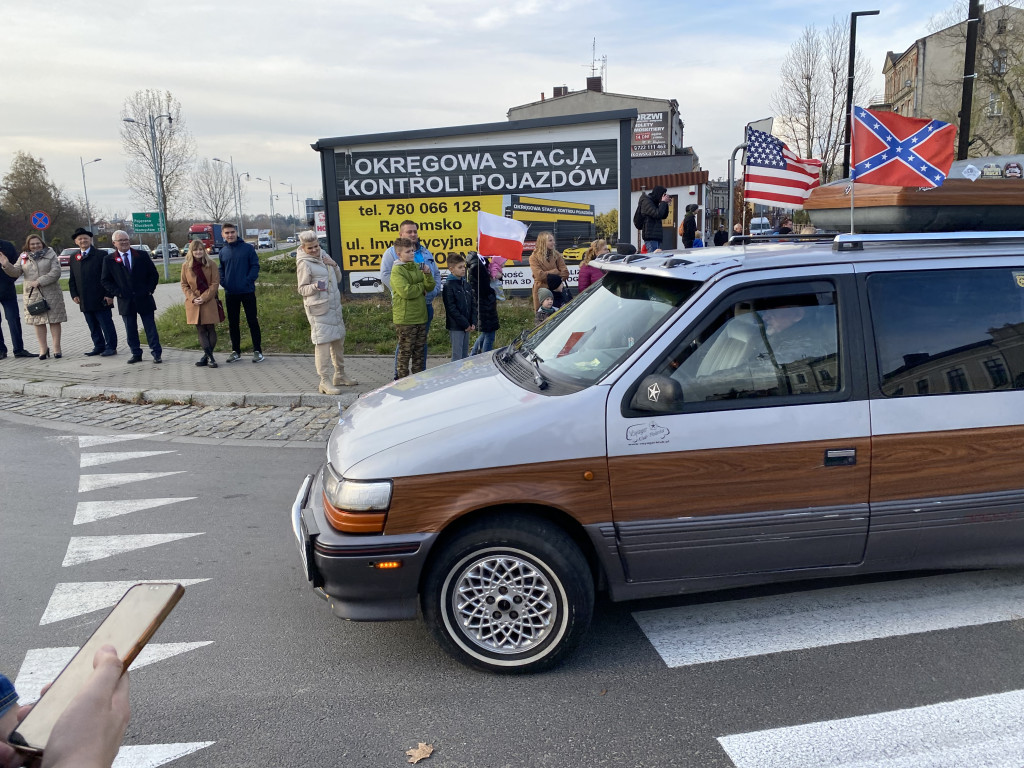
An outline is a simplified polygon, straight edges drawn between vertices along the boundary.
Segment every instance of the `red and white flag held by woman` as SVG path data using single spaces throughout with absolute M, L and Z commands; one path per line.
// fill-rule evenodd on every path
M 517 262 L 522 260 L 523 246 L 528 228 L 526 223 L 480 211 L 478 215 L 478 252 L 480 256 L 487 257 L 497 256 Z

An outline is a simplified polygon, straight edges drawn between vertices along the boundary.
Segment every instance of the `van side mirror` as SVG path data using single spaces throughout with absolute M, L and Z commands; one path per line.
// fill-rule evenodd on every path
M 679 411 L 684 401 L 682 388 L 679 382 L 669 376 L 653 374 L 644 378 L 632 399 L 630 407 L 635 410 L 668 413 L 675 413 Z

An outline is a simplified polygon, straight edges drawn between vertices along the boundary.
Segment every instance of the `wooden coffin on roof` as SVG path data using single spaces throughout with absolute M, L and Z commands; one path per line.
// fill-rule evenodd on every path
M 876 233 L 1024 230 L 1024 180 L 1017 178 L 982 179 L 973 182 L 966 179 L 949 179 L 940 187 L 928 189 L 872 185 L 856 183 L 854 193 L 853 229 L 859 233 Z M 850 181 L 844 180 L 814 189 L 804 205 L 814 226 L 825 230 L 850 231 Z

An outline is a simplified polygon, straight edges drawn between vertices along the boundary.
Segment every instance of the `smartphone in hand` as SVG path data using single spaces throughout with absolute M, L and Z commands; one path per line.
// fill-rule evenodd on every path
M 316 286 L 319 291 L 326 291 L 328 286 L 326 280 L 316 280 Z
M 93 661 L 97 651 L 104 645 L 113 645 L 126 670 L 183 595 L 185 587 L 176 583 L 135 584 L 130 588 L 59 675 L 10 736 L 9 743 L 18 751 L 26 755 L 41 756 L 56 722 L 93 673 Z

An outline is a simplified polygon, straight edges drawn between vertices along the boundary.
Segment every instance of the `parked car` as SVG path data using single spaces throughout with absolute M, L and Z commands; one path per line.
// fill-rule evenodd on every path
M 76 253 L 81 251 L 78 247 L 70 247 L 62 250 L 59 255 L 59 262 L 62 267 L 69 266 L 70 260 L 74 255 Z
M 178 246 L 173 243 L 169 243 L 168 248 L 169 258 L 177 258 L 181 255 Z M 162 259 L 163 257 L 162 244 L 156 246 L 152 253 L 153 258 L 157 258 Z
M 286 237 L 286 242 L 289 243 L 293 243 L 297 241 L 297 239 L 294 235 Z
M 272 249 L 274 246 L 274 244 L 270 237 L 265 235 L 259 235 L 257 241 L 257 250 L 266 249 Z
M 593 261 L 605 278 L 507 348 L 413 375 L 364 395 L 347 408 L 328 441 L 325 464 L 304 479 L 290 511 L 304 574 L 339 618 L 356 620 L 423 619 L 443 649 L 466 664 L 496 672 L 530 671 L 555 665 L 578 643 L 591 618 L 598 588 L 615 602 L 790 580 L 930 569 L 1024 565 L 1024 517 L 1011 511 L 1024 495 L 1024 300 L 1024 237 L 1019 233 L 842 234 L 831 240 L 600 257 Z M 588 414 L 562 430 L 567 414 Z

